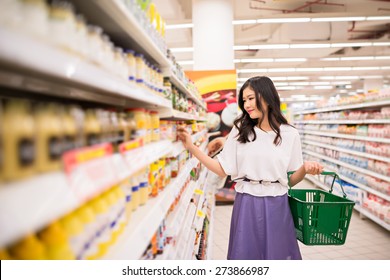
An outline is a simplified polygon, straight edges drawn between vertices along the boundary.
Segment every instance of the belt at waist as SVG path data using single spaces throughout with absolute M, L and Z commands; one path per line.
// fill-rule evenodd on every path
M 274 181 L 259 180 L 255 180 L 249 179 L 245 177 L 243 178 L 239 178 L 233 181 L 239 180 L 246 181 L 244 182 L 249 182 L 253 184 L 258 184 L 269 185 L 273 183 L 281 183 L 278 180 Z

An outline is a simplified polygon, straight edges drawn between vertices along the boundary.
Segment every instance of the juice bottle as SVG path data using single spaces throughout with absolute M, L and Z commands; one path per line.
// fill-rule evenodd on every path
M 151 117 L 152 133 L 152 141 L 159 141 L 160 139 L 160 119 L 157 111 L 151 111 L 150 113 Z
M 68 241 L 70 245 L 72 251 L 76 259 L 81 259 L 84 246 L 86 242 L 83 230 L 83 224 L 76 212 L 73 212 L 60 219 L 60 223 L 65 232 L 68 237 Z
M 146 128 L 146 132 L 145 143 L 150 143 L 152 140 L 152 129 L 153 131 L 152 124 L 152 120 L 150 112 L 151 111 L 145 110 L 145 114 Z
M 151 193 L 149 194 L 153 197 L 157 196 L 158 194 L 159 186 L 158 188 L 159 176 L 159 161 L 154 161 L 150 166 L 150 179 L 149 183 L 151 188 Z
M 147 202 L 149 194 L 149 187 L 148 176 L 148 172 L 147 168 L 145 168 L 139 172 L 140 184 L 140 204 L 143 205 Z
M 102 131 L 100 123 L 97 118 L 95 110 L 91 109 L 87 109 L 85 113 L 84 125 L 84 129 L 85 145 L 90 146 L 98 144 L 102 141 L 100 139 L 101 137 L 101 131 Z
M 86 145 L 85 140 L 84 132 L 85 116 L 85 111 L 79 106 L 75 105 L 71 105 L 68 109 L 70 117 L 74 120 L 76 126 L 76 130 L 75 143 L 74 142 L 75 148 L 80 148 Z
M 133 207 L 132 202 L 133 204 L 132 197 L 132 188 L 129 177 L 120 183 L 120 187 L 125 197 L 125 220 L 128 221 L 130 220 L 133 209 Z
M 118 112 L 119 130 L 120 143 L 126 142 L 130 140 L 130 129 L 127 120 L 126 114 L 122 112 L 120 112 L 119 114 Z
M 33 234 L 28 234 L 27 236 L 9 248 L 9 253 L 13 259 L 22 260 L 43 260 L 48 259 L 47 251 L 43 243 Z
M 136 124 L 135 140 L 139 140 L 143 143 L 146 143 L 147 126 L 145 114 L 145 109 L 141 108 L 134 108 L 132 109 L 127 109 L 128 118 L 134 119 Z
M 17 100 L 9 100 L 5 105 L 3 115 L 3 131 L 2 135 L 3 153 L 3 162 L 6 163 L 3 167 L 3 176 L 5 180 L 10 180 L 24 178 L 34 174 L 36 157 L 35 159 L 35 124 L 30 105 L 27 101 Z
M 46 104 L 40 103 L 35 109 L 36 136 L 37 144 L 37 154 L 36 158 L 37 162 L 37 171 L 44 172 L 51 171 L 60 169 L 61 163 L 60 161 L 62 153 L 62 133 L 60 117 L 57 113 L 58 111 L 58 106 L 52 103 L 50 104 Z
M 71 115 L 70 107 L 66 107 L 62 112 L 61 116 L 61 120 L 63 137 L 63 144 L 62 151 L 65 152 L 76 148 L 76 141 L 78 132 L 77 130 L 77 126 L 75 118 Z
M 94 242 L 96 237 L 97 229 L 97 225 L 95 222 L 95 214 L 91 206 L 87 203 L 82 206 L 78 209 L 76 210 L 75 214 L 80 220 L 82 224 L 83 228 L 83 246 L 80 259 L 86 259 L 86 255 L 88 251 L 93 245 L 94 247 Z
M 51 223 L 47 228 L 38 233 L 40 239 L 46 247 L 47 255 L 49 259 L 58 260 L 71 260 L 76 258 L 72 251 L 68 242 L 68 238 L 66 233 L 64 229 L 63 229 L 58 221 Z
M 139 207 L 140 203 L 140 197 L 139 184 L 140 186 L 138 179 L 135 175 L 135 174 L 130 178 L 130 182 L 132 187 L 132 201 L 133 211 L 134 211 Z
M 119 209 L 119 213 L 117 219 L 117 221 L 119 228 L 118 236 L 119 235 L 123 232 L 127 224 L 126 213 L 126 207 L 127 199 L 125 194 L 121 188 L 119 187 L 115 187 L 114 190 L 114 194 L 115 194 L 117 198 L 117 202 L 119 206 L 118 209 Z

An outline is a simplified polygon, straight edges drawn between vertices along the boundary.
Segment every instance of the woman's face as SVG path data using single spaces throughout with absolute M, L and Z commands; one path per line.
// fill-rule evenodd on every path
M 243 94 L 243 99 L 244 107 L 245 111 L 249 114 L 250 118 L 255 119 L 261 118 L 262 114 L 258 108 L 257 109 L 256 100 L 256 95 L 254 91 L 249 87 L 248 87 L 244 89 Z M 261 105 L 265 112 L 267 113 L 267 107 L 263 99 L 261 99 Z

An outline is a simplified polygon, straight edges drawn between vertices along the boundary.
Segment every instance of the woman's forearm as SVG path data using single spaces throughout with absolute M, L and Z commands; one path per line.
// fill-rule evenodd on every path
M 202 151 L 196 146 L 192 144 L 188 148 L 189 152 L 191 152 L 201 163 L 205 165 L 205 167 L 216 174 L 221 177 L 226 177 L 227 175 L 224 171 L 219 162 L 216 160 L 210 157 Z
M 290 187 L 292 187 L 302 181 L 306 174 L 305 168 L 303 164 L 299 169 L 294 172 L 290 177 L 289 184 Z

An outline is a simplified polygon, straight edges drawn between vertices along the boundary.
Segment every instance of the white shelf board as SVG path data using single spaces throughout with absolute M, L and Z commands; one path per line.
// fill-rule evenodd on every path
M 358 156 L 367 158 L 381 161 L 385 162 L 390 163 L 390 158 L 388 157 L 384 157 L 368 153 L 356 151 L 348 149 L 338 147 L 331 145 L 313 141 L 307 140 L 303 140 L 302 142 L 306 144 L 312 145 L 333 150 L 350 154 Z
M 51 45 L 43 41 L 18 33 L 10 31 L 0 27 L 0 37 L 3 41 L 0 45 L 0 61 L 10 68 L 25 72 L 26 80 L 34 78 L 33 82 L 40 81 L 39 87 L 45 90 L 45 82 L 49 92 L 53 88 L 53 84 L 60 84 L 64 88 L 57 96 L 61 94 L 68 98 L 80 98 L 91 101 L 103 102 L 108 96 L 117 99 L 116 103 L 124 105 L 133 100 L 142 104 L 170 108 L 172 103 L 168 100 L 146 89 L 142 88 L 111 73 L 104 69 L 85 60 L 78 56 Z M 29 89 L 29 83 L 23 82 L 17 83 L 17 78 L 7 86 L 18 87 L 25 90 L 39 91 L 33 84 Z M 67 93 L 75 88 L 75 92 Z M 20 71 L 16 74 L 22 75 Z M 79 92 L 76 90 L 80 88 Z
M 345 105 L 329 107 L 321 108 L 317 109 L 294 112 L 294 115 L 307 114 L 325 112 L 339 111 L 353 109 L 363 108 L 376 107 L 380 107 L 390 105 L 390 100 L 382 100 L 378 101 L 366 102 L 355 104 Z
M 355 166 L 333 158 L 326 156 L 310 151 L 304 150 L 304 153 L 311 155 L 318 158 L 326 160 L 330 162 L 332 162 L 341 166 L 343 166 L 355 171 L 371 176 L 378 178 L 385 181 L 390 182 L 390 177 L 389 177 L 385 175 L 374 172 L 363 168 L 357 167 Z
M 174 157 L 178 156 L 179 154 L 185 150 L 185 149 L 181 141 L 177 141 L 173 143 L 173 147 L 171 155 Z M 207 130 L 204 130 L 192 135 L 191 138 L 192 138 L 192 142 L 195 143 L 200 138 L 207 134 Z
M 160 111 L 159 112 L 159 115 L 161 119 L 180 120 L 190 120 L 205 121 L 205 118 L 200 117 L 189 113 L 183 112 L 170 108 L 160 108 L 156 110 Z
M 184 183 L 194 165 L 195 161 L 193 160 L 189 160 L 180 172 L 179 176 L 171 181 L 157 197 L 149 199 L 146 204 L 138 208 L 133 214 L 125 230 L 118 239 L 117 243 L 110 248 L 104 259 L 108 259 L 117 260 L 121 259 L 134 260 L 140 259 L 143 253 L 150 241 L 153 235 L 165 217 L 168 210 L 175 198 L 175 194 L 181 187 Z
M 368 141 L 384 143 L 390 144 L 390 139 L 386 138 L 370 137 L 356 135 L 348 134 L 333 133 L 324 131 L 318 131 L 304 130 L 303 133 L 306 134 L 315 135 L 332 137 L 339 138 L 357 140 Z
M 295 123 L 302 124 L 390 124 L 390 119 L 377 119 L 357 120 L 350 120 L 344 119 L 346 120 L 305 120 L 307 121 L 302 120 L 298 120 L 294 121 Z
M 6 183 L 6 185 L 0 186 L 0 247 L 4 247 L 21 238 L 30 232 L 34 232 L 40 229 L 49 223 L 78 207 L 80 203 L 74 192 L 71 191 L 66 175 L 62 172 L 54 172 L 35 176 L 31 178 L 19 181 Z

